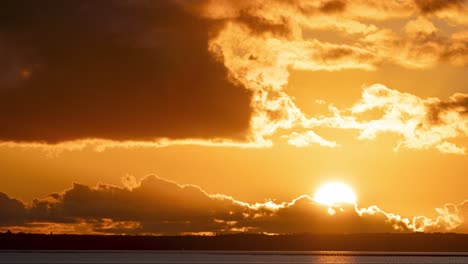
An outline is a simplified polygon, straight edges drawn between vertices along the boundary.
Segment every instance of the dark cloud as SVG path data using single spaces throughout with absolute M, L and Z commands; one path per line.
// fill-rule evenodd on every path
M 324 2 L 320 8 L 321 11 L 325 13 L 334 13 L 343 12 L 346 8 L 346 4 L 344 1 L 338 0 L 331 0 L 331 1 Z
M 468 116 L 468 94 L 455 94 L 449 100 L 445 101 L 441 101 L 431 102 L 427 104 L 427 116 L 429 121 L 433 124 L 438 124 L 442 122 L 441 117 L 449 113 L 456 113 L 464 116 Z
M 120 140 L 145 140 L 159 137 L 178 138 L 242 138 L 248 128 L 250 117 L 250 93 L 228 81 L 226 69 L 212 58 L 207 49 L 207 44 L 210 34 L 216 34 L 217 22 L 199 18 L 172 0 L 153 1 L 138 0 L 134 1 L 115 0 L 109 1 L 60 1 L 56 0 L 28 1 L 19 0 L 3 2 L 0 8 L 0 130 L 0 140 L 56 142 L 84 138 L 102 138 Z
M 249 27 L 254 34 L 262 34 L 267 32 L 276 35 L 276 36 L 287 37 L 292 33 L 291 30 L 288 19 L 285 17 L 282 18 L 280 22 L 274 23 L 265 19 L 261 17 L 252 16 L 249 14 L 241 11 L 241 15 L 236 19 L 236 21 L 245 25 Z
M 198 187 L 189 185 L 184 186 L 153 176 L 142 179 L 138 186 L 132 189 L 103 184 L 92 188 L 88 186 L 74 183 L 72 188 L 60 195 L 42 200 L 36 200 L 30 210 L 30 218 L 39 221 L 65 223 L 71 223 L 85 220 L 97 230 L 103 230 L 102 226 L 111 223 L 125 223 L 134 222 L 142 224 L 132 232 L 171 233 L 213 231 L 224 231 L 226 224 L 215 220 L 236 221 L 242 219 L 244 214 L 249 209 L 230 198 L 222 196 L 214 197 L 208 195 Z
M 458 8 L 462 6 L 464 4 L 465 0 L 415 0 L 415 3 L 422 13 L 435 13 L 439 11 L 454 8 Z
M 0 226 L 15 226 L 26 232 L 29 228 L 37 232 L 49 232 L 50 227 L 67 232 L 83 232 L 145 234 L 178 234 L 198 232 L 214 232 L 218 233 L 246 231 L 252 232 L 287 233 L 353 233 L 410 231 L 409 223 L 399 217 L 385 213 L 376 207 L 367 209 L 357 209 L 352 205 L 335 207 L 332 212 L 327 206 L 316 203 L 307 196 L 302 196 L 289 203 L 278 204 L 271 202 L 252 204 L 245 203 L 224 195 L 211 195 L 194 185 L 182 185 L 154 176 L 149 176 L 136 183 L 135 187 L 124 187 L 102 184 L 92 187 L 76 183 L 69 189 L 59 194 L 54 194 L 44 199 L 36 199 L 27 207 L 21 202 L 11 199 L 0 199 L 1 204 L 10 204 L 1 208 Z
M 455 65 L 468 67 L 468 40 L 463 40 L 461 41 L 454 41 L 448 45 L 447 44 L 445 52 L 442 55 L 442 59 L 446 61 L 450 62 Z
M 9 197 L 5 194 L 0 192 L 0 226 L 12 225 L 16 225 L 23 224 L 26 220 L 27 215 L 27 211 L 24 204 L 20 201 Z

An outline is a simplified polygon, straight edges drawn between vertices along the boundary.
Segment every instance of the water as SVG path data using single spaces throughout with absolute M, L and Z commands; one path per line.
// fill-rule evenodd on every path
M 434 253 L 380 252 L 350 252 L 312 251 L 290 252 L 280 251 L 276 252 L 266 251 L 69 251 L 5 250 L 0 252 L 0 263 L 89 263 L 227 263 L 231 264 L 238 263 L 336 263 L 438 263 L 468 263 L 468 253 Z

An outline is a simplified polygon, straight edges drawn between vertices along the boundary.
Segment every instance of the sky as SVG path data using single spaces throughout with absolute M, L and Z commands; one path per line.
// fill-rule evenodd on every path
M 468 128 L 468 0 L 397 0 L 381 1 L 359 0 L 193 0 L 30 1 L 16 0 L 1 3 L 0 15 L 0 231 L 111 234 L 206 234 L 248 232 L 273 234 L 294 233 L 468 232 L 468 197 L 466 193 Z M 332 189 L 326 194 L 336 202 L 326 205 L 315 196 L 324 185 L 332 182 L 344 184 L 352 190 L 356 199 L 340 200 L 342 189 Z

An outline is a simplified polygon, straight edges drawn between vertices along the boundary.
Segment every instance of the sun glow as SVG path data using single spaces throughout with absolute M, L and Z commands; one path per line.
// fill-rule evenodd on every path
M 317 190 L 314 196 L 314 201 L 319 202 L 317 203 L 324 204 L 330 206 L 344 204 L 356 204 L 356 196 L 354 192 L 351 187 L 343 183 L 337 182 L 332 182 L 323 185 Z

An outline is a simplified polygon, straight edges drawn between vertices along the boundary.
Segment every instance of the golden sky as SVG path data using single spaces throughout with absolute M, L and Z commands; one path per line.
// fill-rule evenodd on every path
M 402 232 L 415 231 L 468 232 L 468 198 L 466 193 L 468 130 L 468 3 L 464 0 L 405 0 L 375 1 L 315 0 L 293 1 L 274 0 L 116 1 L 43 1 L 25 4 L 20 1 L 13 1 L 0 10 L 0 194 L 0 228 L 29 232 L 167 234 L 232 232 Z M 319 187 L 331 181 L 350 185 L 358 201 L 331 204 L 320 203 L 314 197 Z M 341 190 L 330 190 L 329 196 L 340 197 Z

